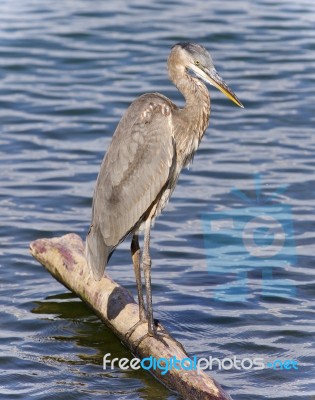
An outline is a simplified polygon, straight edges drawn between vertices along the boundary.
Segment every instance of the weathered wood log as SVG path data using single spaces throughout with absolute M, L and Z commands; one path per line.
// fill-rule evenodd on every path
M 147 323 L 139 325 L 130 336 L 126 337 L 127 332 L 138 322 L 139 309 L 137 304 L 129 292 L 106 275 L 99 281 L 95 281 L 89 272 L 84 253 L 84 244 L 79 236 L 75 234 L 68 234 L 60 238 L 40 239 L 30 243 L 30 252 L 57 280 L 81 298 L 120 339 L 130 349 L 133 354 L 141 359 L 152 356 L 152 358 L 170 360 L 174 357 L 181 361 L 189 357 L 181 344 L 177 341 L 159 324 L 159 330 L 163 330 L 162 341 L 150 336 L 143 337 L 147 334 Z M 227 395 L 216 381 L 201 370 L 178 368 L 174 367 L 162 375 L 163 368 L 150 369 L 150 372 L 162 383 L 168 388 L 181 394 L 184 399 L 221 400 L 231 400 L 231 396 Z M 187 359 L 188 365 L 192 365 Z

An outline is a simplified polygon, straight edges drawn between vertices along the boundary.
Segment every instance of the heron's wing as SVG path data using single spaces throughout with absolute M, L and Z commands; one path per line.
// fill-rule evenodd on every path
M 87 263 L 91 272 L 93 276 L 96 280 L 100 280 L 102 277 L 109 257 L 112 250 L 112 246 L 107 246 L 103 239 L 103 237 L 99 227 L 97 224 L 91 223 L 91 224 L 86 240 L 86 257 Z
M 175 156 L 172 126 L 172 110 L 173 104 L 166 98 L 157 94 L 146 94 L 134 101 L 128 109 L 118 125 L 110 145 L 102 163 L 97 182 L 93 202 L 92 230 L 100 232 L 104 243 L 103 253 L 109 254 L 108 250 L 112 251 L 139 222 L 145 213 L 161 194 L 170 178 Z M 98 238 L 94 243 L 101 243 Z

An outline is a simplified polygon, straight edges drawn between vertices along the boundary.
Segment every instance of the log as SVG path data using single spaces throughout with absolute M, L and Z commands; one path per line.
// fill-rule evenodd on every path
M 138 305 L 128 291 L 110 278 L 106 273 L 100 281 L 95 281 L 88 268 L 85 257 L 84 244 L 82 240 L 78 235 L 71 233 L 64 236 L 50 239 L 38 239 L 30 244 L 30 253 L 62 284 L 81 298 L 118 337 L 130 350 L 136 356 L 140 359 L 147 358 L 163 359 L 167 362 L 175 356 L 177 360 L 183 360 L 189 357 L 183 346 L 170 335 L 160 323 L 157 330 L 163 331 L 162 341 L 150 336 L 144 337 L 147 332 L 147 323 L 139 325 L 130 336 L 126 337 L 127 332 L 138 322 L 139 311 Z M 199 399 L 206 400 L 231 400 L 230 396 L 222 390 L 219 384 L 202 370 L 198 370 L 187 367 L 186 370 L 178 365 L 165 372 L 165 365 L 161 359 L 161 368 L 150 368 L 151 374 L 163 384 L 171 390 L 181 394 L 184 399 L 195 400 Z M 193 360 L 187 361 L 188 365 L 193 365 Z M 145 366 L 149 366 L 150 361 L 148 359 Z

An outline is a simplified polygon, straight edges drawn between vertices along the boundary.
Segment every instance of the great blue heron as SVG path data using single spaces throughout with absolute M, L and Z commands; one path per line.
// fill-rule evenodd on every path
M 237 97 L 217 73 L 210 55 L 203 46 L 192 43 L 178 43 L 172 47 L 167 64 L 169 78 L 183 95 L 186 101 L 185 108 L 179 108 L 170 100 L 161 94 L 157 93 L 144 94 L 131 103 L 118 125 L 103 161 L 97 180 L 92 209 L 92 220 L 86 243 L 86 254 L 88 263 L 95 279 L 100 281 L 110 257 L 116 248 L 128 235 L 132 233 L 131 251 L 137 286 L 139 309 L 139 324 L 147 320 L 149 336 L 157 333 L 153 318 L 151 286 L 151 260 L 149 252 L 151 222 L 161 213 L 175 188 L 181 169 L 189 163 L 198 147 L 208 125 L 210 113 L 210 97 L 207 88 L 199 78 L 222 91 L 226 96 L 239 106 L 243 106 Z M 144 224 L 144 240 L 142 260 L 142 268 L 144 273 L 146 294 L 146 314 L 143 297 L 138 233 Z M 193 72 L 197 77 L 192 76 L 189 71 Z

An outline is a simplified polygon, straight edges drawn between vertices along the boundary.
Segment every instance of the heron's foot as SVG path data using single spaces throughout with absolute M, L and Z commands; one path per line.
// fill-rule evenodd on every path
M 171 339 L 173 339 L 172 338 L 169 333 L 165 328 L 160 325 L 160 321 L 158 319 L 154 319 L 154 325 L 153 332 L 151 332 L 151 336 L 157 337 L 167 337 Z
M 145 318 L 141 319 L 143 318 L 139 319 L 139 321 L 128 330 L 125 336 L 127 341 L 128 340 L 129 340 L 132 335 L 136 330 L 137 328 L 143 324 L 147 324 L 147 320 Z
M 182 344 L 170 335 L 168 331 L 163 327 L 160 325 L 158 320 L 154 319 L 154 322 L 156 326 L 159 326 L 160 330 L 161 331 L 158 331 L 157 335 L 161 337 L 166 337 L 176 344 L 176 346 L 180 347 L 183 352 L 185 353 L 186 351 Z M 164 343 L 169 347 L 169 344 L 166 344 L 164 340 L 160 340 Z
M 148 323 L 148 321 L 144 321 L 148 324 L 148 332 L 135 341 L 134 346 L 135 351 L 146 338 L 153 337 L 157 340 L 161 341 L 165 346 L 170 347 L 166 340 L 163 338 L 172 339 L 166 330 L 159 325 L 159 321 L 158 320 L 154 320 L 154 325 L 150 327 Z

